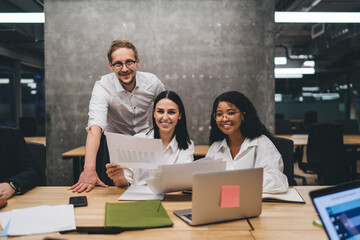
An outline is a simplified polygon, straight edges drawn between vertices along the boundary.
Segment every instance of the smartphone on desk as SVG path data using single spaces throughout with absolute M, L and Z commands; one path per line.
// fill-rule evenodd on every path
M 4 203 L 4 204 L 0 206 L 0 209 L 5 208 L 3 207 L 7 206 L 7 202 Z
M 69 202 L 69 204 L 73 204 L 75 206 L 73 207 L 87 206 L 87 197 L 85 196 L 79 196 L 75 197 L 70 197 Z

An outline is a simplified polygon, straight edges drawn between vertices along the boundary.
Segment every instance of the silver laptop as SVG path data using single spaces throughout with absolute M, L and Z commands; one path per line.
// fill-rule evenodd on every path
M 263 172 L 263 168 L 255 168 L 253 169 L 249 169 L 200 173 L 195 173 L 193 177 L 192 205 L 192 209 L 178 210 L 173 213 L 190 225 L 198 225 L 245 218 L 255 217 L 260 215 L 262 207 L 262 192 Z M 238 189 L 239 196 L 234 196 L 239 206 L 229 207 L 220 206 L 221 204 L 222 191 L 225 191 L 223 186 L 232 188 L 234 187 Z

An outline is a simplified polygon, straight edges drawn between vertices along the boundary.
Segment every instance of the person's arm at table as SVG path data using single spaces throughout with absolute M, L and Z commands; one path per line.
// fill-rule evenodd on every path
M 88 192 L 92 190 L 94 186 L 99 185 L 103 187 L 107 187 L 107 185 L 102 182 L 99 178 L 96 172 L 96 160 L 97 152 L 99 148 L 102 131 L 99 126 L 94 125 L 89 128 L 86 142 L 85 153 L 85 158 L 84 169 L 79 178 L 78 182 L 68 189 L 80 193 L 84 191 Z

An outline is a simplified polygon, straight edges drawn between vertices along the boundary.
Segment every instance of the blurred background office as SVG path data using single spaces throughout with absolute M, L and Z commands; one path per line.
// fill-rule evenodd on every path
M 233 90 L 244 92 L 255 104 L 261 119 L 274 134 L 277 119 L 288 121 L 283 126 L 290 126 L 290 130 L 281 133 L 306 133 L 311 123 L 325 121 L 333 122 L 346 119 L 358 120 L 360 116 L 360 24 L 350 23 L 274 23 L 274 11 L 360 11 L 360 2 L 356 0 L 277 0 L 271 1 L 253 0 L 197 1 L 177 0 L 173 1 L 161 0 L 138 1 L 98 0 L 87 1 L 83 0 L 0 0 L 0 12 L 45 12 L 45 23 L 0 23 L 0 126 L 20 127 L 26 136 L 46 136 L 48 177 L 46 182 L 50 185 L 70 185 L 72 181 L 72 162 L 62 160 L 61 153 L 85 144 L 88 104 L 94 83 L 103 75 L 109 73 L 106 52 L 111 41 L 120 38 L 129 39 L 139 48 L 140 70 L 155 73 L 168 89 L 177 91 L 184 100 L 192 139 L 198 144 L 208 144 L 208 137 L 211 105 L 214 98 L 224 91 Z M 288 68 L 305 69 L 306 74 L 283 72 Z M 308 69 L 314 69 L 309 75 Z

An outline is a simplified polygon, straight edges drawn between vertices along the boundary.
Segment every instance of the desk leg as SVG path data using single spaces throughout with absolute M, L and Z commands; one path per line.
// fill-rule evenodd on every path
M 79 177 L 80 173 L 80 157 L 73 157 L 73 182 L 74 184 L 78 182 Z

